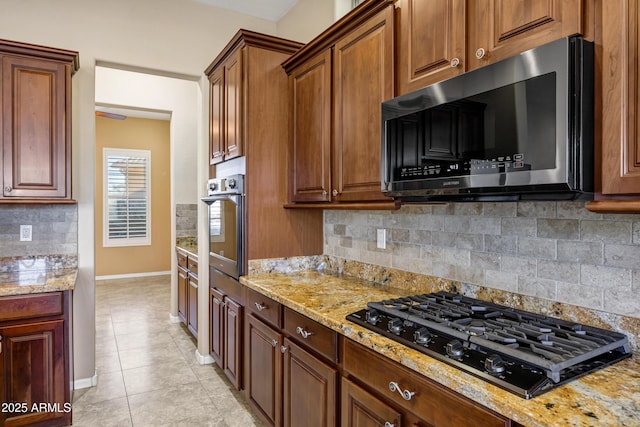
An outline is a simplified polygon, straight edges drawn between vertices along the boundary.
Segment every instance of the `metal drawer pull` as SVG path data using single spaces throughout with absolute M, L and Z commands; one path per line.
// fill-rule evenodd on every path
M 384 427 L 395 427 L 395 424 L 392 423 L 388 421 L 386 421 L 384 425 Z
M 389 390 L 393 392 L 398 391 L 398 392 L 405 400 L 410 401 L 415 394 L 415 392 L 410 392 L 412 391 L 406 390 L 402 391 L 398 383 L 393 381 L 389 383 Z
M 254 304 L 256 308 L 260 311 L 262 311 L 268 308 L 266 305 L 261 304 L 257 302 L 254 303 Z
M 310 336 L 313 335 L 313 332 L 307 331 L 303 329 L 303 327 L 298 326 L 296 329 L 296 333 L 297 333 L 302 336 L 302 338 L 306 339 Z

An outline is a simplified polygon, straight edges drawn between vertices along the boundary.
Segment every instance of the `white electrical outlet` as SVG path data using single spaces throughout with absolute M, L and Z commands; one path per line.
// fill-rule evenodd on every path
M 20 241 L 32 241 L 32 225 L 20 225 Z
M 386 249 L 386 229 L 377 229 L 377 248 L 380 249 Z

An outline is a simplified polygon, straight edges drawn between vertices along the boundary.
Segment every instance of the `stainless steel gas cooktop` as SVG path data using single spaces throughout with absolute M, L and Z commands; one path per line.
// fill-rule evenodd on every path
M 545 392 L 574 379 L 631 356 L 627 337 L 620 333 L 544 316 L 476 299 L 445 292 L 441 292 L 368 303 L 368 308 L 348 315 L 346 319 L 483 379 L 527 399 Z

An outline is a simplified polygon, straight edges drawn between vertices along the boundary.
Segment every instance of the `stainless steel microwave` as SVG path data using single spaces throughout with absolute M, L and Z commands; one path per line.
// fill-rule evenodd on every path
M 385 102 L 382 106 L 382 193 L 405 202 L 441 201 L 490 201 L 591 199 L 593 195 L 593 174 L 594 138 L 593 134 L 594 78 L 593 44 L 577 36 L 556 41 Z

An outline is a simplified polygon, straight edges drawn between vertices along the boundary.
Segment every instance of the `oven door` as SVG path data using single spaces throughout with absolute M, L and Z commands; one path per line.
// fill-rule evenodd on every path
M 243 272 L 244 267 L 243 246 L 243 196 L 239 194 L 226 194 L 201 198 L 209 207 L 208 223 L 209 227 L 209 244 L 210 266 L 237 279 Z

